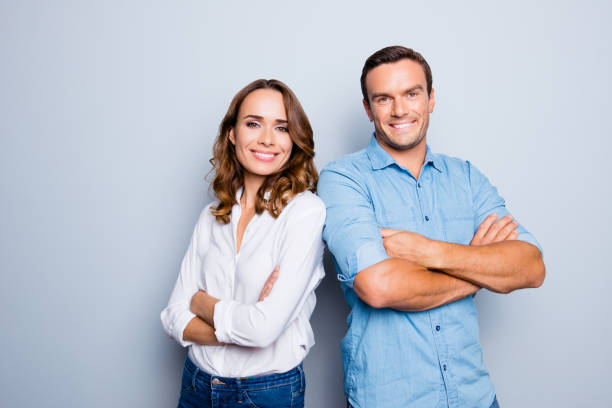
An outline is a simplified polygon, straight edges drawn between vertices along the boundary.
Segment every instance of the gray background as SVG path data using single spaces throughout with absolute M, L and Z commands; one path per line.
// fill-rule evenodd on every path
M 423 52 L 433 68 L 437 104 L 428 138 L 434 150 L 472 160 L 500 189 L 512 213 L 534 233 L 544 247 L 548 276 L 543 288 L 500 295 L 484 292 L 477 296 L 485 360 L 503 407 L 544 407 L 611 406 L 608 371 L 612 358 L 611 302 L 609 296 L 610 213 L 611 57 L 610 3 L 602 1 L 412 2 L 293 2 L 105 1 L 2 1 L 0 5 L 0 321 L 0 405 L 15 407 L 168 407 L 176 404 L 184 351 L 162 332 L 158 314 L 165 305 L 199 211 L 209 200 L 205 176 L 217 127 L 233 94 L 252 79 L 274 77 L 285 81 L 299 97 L 314 126 L 318 169 L 336 157 L 363 148 L 372 129 L 362 109 L 358 79 L 365 57 L 383 46 L 401 43 Z M 344 403 L 339 343 L 344 331 L 347 309 L 328 261 L 327 276 L 318 291 L 319 302 L 312 320 L 317 341 L 307 360 L 307 407 L 341 407 Z

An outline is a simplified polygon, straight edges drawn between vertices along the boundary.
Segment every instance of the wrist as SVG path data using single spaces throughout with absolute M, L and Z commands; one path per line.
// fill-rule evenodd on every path
M 202 316 L 203 320 L 213 327 L 214 327 L 214 312 L 215 306 L 220 300 L 211 296 L 206 293 L 203 304 L 202 311 L 203 315 Z
M 430 245 L 429 243 L 424 266 L 430 269 L 443 269 L 445 264 L 445 260 L 449 251 L 449 247 L 448 243 L 441 241 L 434 240 L 430 240 Z
M 202 318 L 202 314 L 203 308 L 202 309 L 203 296 L 205 292 L 201 290 L 198 290 L 192 297 L 190 305 L 190 311 L 199 317 Z

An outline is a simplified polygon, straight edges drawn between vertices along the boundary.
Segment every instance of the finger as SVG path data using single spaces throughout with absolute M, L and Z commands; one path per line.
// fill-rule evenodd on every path
M 273 286 L 267 283 L 266 283 L 263 288 L 260 294 L 258 301 L 262 301 L 263 300 L 268 296 L 271 291 L 272 287 Z
M 264 299 L 268 296 L 272 289 L 279 275 L 279 271 L 280 267 L 276 266 L 266 281 L 258 299 L 258 301 L 260 301 Z
M 519 232 L 518 230 L 514 230 L 509 236 L 507 239 L 510 240 L 516 240 L 519 234 Z
M 277 280 L 279 276 L 279 275 L 278 271 L 274 271 L 270 276 L 268 279 L 267 284 L 271 287 L 274 285 Z
M 499 231 L 505 227 L 506 225 L 512 221 L 512 215 L 507 215 L 497 220 L 493 225 L 492 225 L 484 236 L 483 240 L 485 244 L 493 242 L 495 238 Z
M 518 222 L 514 221 L 512 221 L 502 228 L 497 234 L 494 239 L 494 242 L 500 242 L 508 239 L 508 238 L 513 231 L 515 231 L 518 226 Z
M 485 219 L 480 225 L 477 230 L 470 244 L 473 245 L 479 245 L 485 235 L 491 226 L 497 218 L 497 213 L 493 213 L 488 216 Z
M 382 237 L 384 238 L 389 237 L 396 234 L 400 232 L 400 230 L 399 230 L 383 228 L 378 230 L 380 231 Z

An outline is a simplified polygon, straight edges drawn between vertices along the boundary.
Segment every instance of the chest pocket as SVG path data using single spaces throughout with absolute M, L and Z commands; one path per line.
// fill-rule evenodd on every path
M 405 206 L 395 206 L 385 209 L 385 211 L 377 212 L 376 217 L 380 228 L 386 228 L 416 232 L 418 233 L 419 225 L 419 219 L 415 212 L 415 207 Z
M 442 228 L 446 242 L 468 245 L 474 234 L 474 219 L 473 212 L 469 203 L 454 203 L 452 206 L 446 206 L 441 210 L 439 215 L 443 222 Z

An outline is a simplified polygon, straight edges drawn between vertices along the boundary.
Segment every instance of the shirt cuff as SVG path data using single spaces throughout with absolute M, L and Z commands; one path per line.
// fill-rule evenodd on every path
M 214 305 L 213 321 L 215 330 L 215 335 L 218 341 L 222 343 L 232 343 L 231 334 L 232 328 L 231 324 L 233 311 L 236 303 L 235 301 L 227 301 L 221 300 Z
M 534 238 L 534 236 L 529 233 L 520 233 L 516 240 L 520 240 L 531 244 L 537 247 L 542 255 L 543 255 L 542 247 L 541 246 L 538 241 Z
M 353 288 L 354 278 L 359 272 L 373 265 L 390 258 L 381 242 L 367 242 L 358 248 L 349 267 L 349 276 L 342 274 L 338 274 L 338 279 L 349 288 Z
M 193 342 L 184 340 L 183 338 L 183 334 L 186 327 L 192 319 L 197 316 L 189 310 L 184 310 L 178 313 L 175 316 L 173 323 L 169 323 L 168 318 L 170 316 L 166 316 L 170 313 L 167 309 L 162 311 L 161 318 L 164 325 L 168 334 L 172 337 L 183 347 L 187 347 L 194 344 Z

